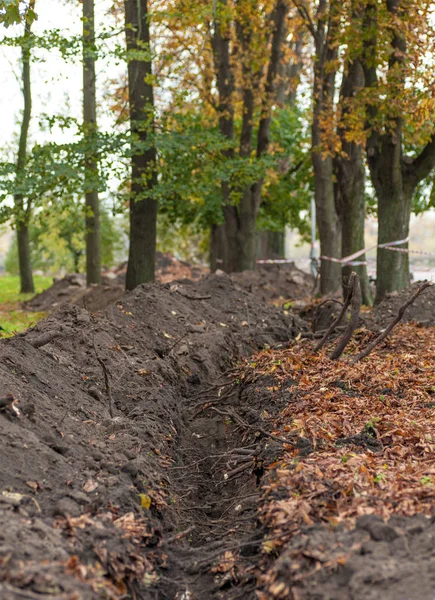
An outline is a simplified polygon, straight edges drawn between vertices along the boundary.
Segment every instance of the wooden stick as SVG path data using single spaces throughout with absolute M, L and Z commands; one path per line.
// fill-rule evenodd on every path
M 367 346 L 367 348 L 353 358 L 351 362 L 353 364 L 359 361 L 369 355 L 375 347 L 387 337 L 395 326 L 402 320 L 406 310 L 424 290 L 433 285 L 431 282 L 425 281 L 408 299 L 399 309 L 397 316 L 392 320 L 388 326 L 372 343 Z
M 35 348 L 39 348 L 50 343 L 52 341 L 61 335 L 61 331 L 49 331 L 44 333 L 39 336 L 29 340 L 26 340 Z
M 95 334 L 93 334 L 93 346 L 96 357 L 98 361 L 102 368 L 104 376 L 105 381 L 105 385 L 109 403 L 109 413 L 112 419 L 114 415 L 113 410 L 113 400 L 111 391 L 111 387 L 107 368 L 103 360 L 99 355 L 96 347 L 95 340 Z
M 351 316 L 349 322 L 345 331 L 339 340 L 335 348 L 330 357 L 333 360 L 337 360 L 342 354 L 349 342 L 355 330 L 359 324 L 361 304 L 362 304 L 362 297 L 360 279 L 356 273 L 351 273 L 354 275 L 352 289 L 350 290 L 351 300 Z
M 325 344 L 329 336 L 330 336 L 337 326 L 339 326 L 351 301 L 353 290 L 353 283 L 356 276 L 356 273 L 352 271 L 349 277 L 348 284 L 348 292 L 347 297 L 338 316 L 335 320 L 330 326 L 327 330 L 325 334 L 318 344 L 314 347 L 314 352 L 318 352 Z

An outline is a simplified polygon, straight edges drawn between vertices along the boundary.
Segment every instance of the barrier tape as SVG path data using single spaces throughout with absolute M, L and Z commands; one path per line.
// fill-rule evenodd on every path
M 368 264 L 367 261 L 361 261 L 353 260 L 372 250 L 378 248 L 405 253 L 410 253 L 428 256 L 435 257 L 435 252 L 431 252 L 415 250 L 411 250 L 407 248 L 401 248 L 395 247 L 409 242 L 409 237 L 404 239 L 380 244 L 376 244 L 358 251 L 350 255 L 340 259 L 332 257 L 328 257 L 323 255 L 319 257 L 321 260 L 325 260 L 348 266 L 364 266 Z M 255 262 L 258 264 L 287 264 L 294 263 L 294 259 L 259 259 Z M 215 262 L 220 263 L 224 262 L 220 258 Z
M 381 248 L 391 250 L 396 250 L 398 249 L 393 247 L 409 242 L 409 236 L 407 238 L 390 242 L 380 244 L 376 244 L 372 246 L 358 251 L 346 257 L 339 259 L 331 257 L 324 256 L 320 256 L 320 260 L 326 260 L 344 265 L 355 266 L 367 265 L 367 261 L 354 261 L 353 259 L 357 258 L 370 251 L 376 248 Z M 408 252 L 408 249 L 400 249 L 401 251 Z

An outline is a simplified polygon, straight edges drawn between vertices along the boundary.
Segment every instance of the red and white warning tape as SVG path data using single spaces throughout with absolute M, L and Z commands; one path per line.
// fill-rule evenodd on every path
M 409 241 L 409 237 L 404 239 L 386 243 L 378 244 L 372 246 L 361 250 L 354 253 L 346 257 L 339 259 L 331 257 L 324 256 L 320 256 L 320 260 L 325 260 L 337 263 L 344 265 L 354 266 L 367 265 L 367 261 L 355 261 L 354 259 L 361 256 L 367 252 L 372 250 L 376 248 L 381 248 L 389 250 L 405 252 L 412 252 L 408 249 L 398 248 L 395 247 L 406 243 Z M 432 254 L 431 252 L 426 254 Z
M 407 248 L 400 248 L 396 247 L 409 242 L 409 237 L 404 239 L 386 243 L 378 244 L 365 248 L 341 259 L 325 256 L 324 255 L 320 256 L 320 260 L 325 260 L 344 265 L 355 266 L 360 266 L 367 265 L 367 261 L 363 260 L 359 261 L 355 260 L 366 253 L 376 248 L 380 248 L 399 252 L 416 254 L 435 257 L 435 252 L 430 252 L 415 250 L 411 250 Z M 258 259 L 256 264 L 286 264 L 293 263 L 295 259 Z M 222 263 L 223 261 L 219 259 L 215 262 Z

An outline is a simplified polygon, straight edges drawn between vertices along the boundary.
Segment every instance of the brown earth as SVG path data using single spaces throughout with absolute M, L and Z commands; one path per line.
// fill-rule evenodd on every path
M 223 488 L 221 460 L 213 456 L 245 443 L 218 414 L 201 415 L 201 407 L 210 399 L 226 393 L 222 375 L 233 368 L 238 357 L 266 344 L 289 341 L 306 326 L 299 318 L 258 303 L 252 295 L 242 290 L 225 275 L 209 277 L 194 285 L 142 285 L 104 312 L 91 315 L 86 309 L 68 305 L 37 325 L 32 331 L 0 342 L 0 454 L 3 460 L 0 475 L 0 597 L 4 599 L 37 597 L 75 600 L 81 598 L 180 598 L 186 587 L 198 586 L 184 571 L 194 569 L 197 579 L 203 558 L 209 567 L 217 547 L 232 540 L 224 531 L 228 512 L 234 525 L 234 503 L 245 502 L 237 497 L 256 495 L 255 482 L 249 474 L 237 482 L 237 490 L 230 482 Z M 177 543 L 177 532 L 192 529 L 187 547 L 183 537 Z M 211 598 L 203 580 L 199 586 L 198 598 Z M 105 387 L 101 360 L 109 376 L 109 388 Z M 113 403 L 113 418 L 109 409 L 109 392 Z M 213 576 L 205 584 L 215 587 Z M 17 400 L 8 404 L 7 393 Z M 240 535 L 235 525 L 232 536 Z
M 406 323 L 414 321 L 424 326 L 435 326 L 435 286 L 433 285 L 423 291 L 423 292 L 407 310 L 403 319 Z M 420 281 L 413 284 L 410 288 L 399 293 L 395 292 L 388 295 L 376 308 L 372 316 L 375 324 L 381 326 L 396 316 L 400 307 L 404 304 L 411 294 L 421 286 L 423 282 Z
M 267 306 L 223 273 L 192 282 L 140 286 L 101 312 L 68 304 L 28 332 L 0 342 L 0 596 L 1 600 L 86 600 L 90 599 L 183 600 L 286 598 L 297 600 L 433 600 L 435 585 L 432 574 L 435 558 L 434 525 L 427 517 L 393 518 L 387 525 L 374 516 L 350 530 L 315 524 L 291 539 L 280 556 L 270 556 L 263 550 L 268 531 L 260 522 L 265 471 L 283 446 L 283 439 L 271 433 L 273 418 L 292 401 L 292 394 L 277 388 L 273 375 L 253 381 L 240 375 L 239 360 L 261 347 L 285 346 L 295 338 L 309 336 L 308 325 L 290 311 Z M 269 596 L 259 583 L 269 567 L 275 569 L 284 588 Z M 303 457 L 312 451 L 311 439 L 300 437 L 291 441 Z M 282 590 L 294 582 L 298 579 L 291 596 Z M 343 550 L 349 558 L 342 564 Z

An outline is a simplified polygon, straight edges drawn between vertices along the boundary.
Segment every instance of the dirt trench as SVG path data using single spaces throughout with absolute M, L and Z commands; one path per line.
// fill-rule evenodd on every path
M 66 306 L 27 333 L 0 343 L 0 450 L 0 597 L 5 600 L 44 598 L 55 600 L 82 600 L 132 598 L 139 600 L 192 600 L 253 597 L 252 560 L 259 547 L 255 510 L 261 471 L 261 447 L 254 423 L 259 410 L 250 411 L 250 400 L 240 396 L 231 376 L 239 357 L 246 356 L 265 344 L 288 343 L 306 326 L 297 317 L 263 305 L 224 275 L 209 277 L 194 285 L 183 284 L 141 286 L 104 312 L 92 313 L 75 306 Z M 240 549 L 245 564 L 235 564 L 233 552 Z M 238 416 L 227 414 L 234 409 Z

